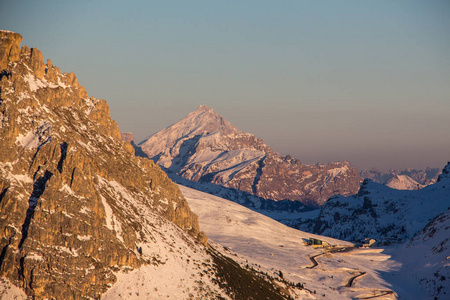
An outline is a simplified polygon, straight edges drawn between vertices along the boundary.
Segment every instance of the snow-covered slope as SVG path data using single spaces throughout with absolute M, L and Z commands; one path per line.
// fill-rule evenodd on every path
M 432 219 L 446 210 L 450 207 L 450 162 L 443 170 L 436 183 L 420 190 L 406 191 L 393 189 L 366 179 L 362 184 L 360 190 L 357 195 L 348 197 L 336 196 L 329 199 L 322 208 L 316 223 L 315 232 L 327 236 L 353 241 L 360 241 L 366 238 L 374 238 L 384 243 L 399 242 L 405 242 L 425 227 Z
M 359 173 L 347 162 L 339 162 L 326 164 L 305 165 L 289 156 L 283 157 L 276 153 L 260 139 L 251 134 L 240 131 L 212 109 L 203 105 L 180 121 L 162 130 L 139 144 L 146 155 L 167 170 L 169 175 L 174 174 L 189 180 L 202 183 L 211 183 L 231 189 L 238 190 L 263 199 L 278 201 L 283 200 L 298 201 L 308 206 L 318 207 L 326 201 L 330 196 L 335 194 L 348 195 L 356 193 L 359 185 Z
M 418 190 L 424 187 L 424 185 L 422 185 L 417 182 L 408 176 L 406 175 L 395 175 L 383 184 L 391 188 L 399 190 Z
M 393 248 L 389 248 L 385 250 L 386 254 L 391 255 L 393 260 L 400 262 L 398 268 L 393 272 L 388 272 L 381 274 L 383 278 L 391 283 L 394 289 L 404 296 L 402 299 L 450 299 L 450 209 L 433 219 L 426 227 L 411 240 L 404 244 Z
M 297 299 L 354 299 L 386 294 L 383 299 L 394 299 L 395 294 L 390 291 L 389 284 L 379 277 L 379 272 L 390 272 L 397 266 L 396 262 L 388 260 L 389 256 L 382 253 L 382 249 L 373 249 L 349 248 L 347 252 L 325 253 L 320 249 L 314 249 L 305 242 L 312 237 L 342 248 L 351 247 L 350 243 L 330 238 L 307 233 L 288 227 L 269 218 L 228 200 L 185 187 L 179 186 L 192 209 L 199 217 L 200 225 L 207 234 L 211 243 L 227 255 L 240 261 L 242 266 L 247 266 L 276 277 L 283 276 L 286 280 L 302 285 L 305 289 L 296 294 Z M 362 272 L 366 272 L 363 276 L 355 280 L 351 287 L 346 287 L 350 279 Z M 317 255 L 318 266 L 311 268 L 313 264 L 310 257 Z

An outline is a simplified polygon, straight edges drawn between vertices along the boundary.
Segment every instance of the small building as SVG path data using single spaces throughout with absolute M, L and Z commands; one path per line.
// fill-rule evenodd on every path
M 371 247 L 376 245 L 376 241 L 375 239 L 367 238 L 366 238 L 363 245 L 362 246 L 362 247 L 367 248 Z
M 314 248 L 326 248 L 331 247 L 331 244 L 328 243 L 324 241 L 314 238 L 310 238 L 308 241 L 308 245 L 310 245 Z

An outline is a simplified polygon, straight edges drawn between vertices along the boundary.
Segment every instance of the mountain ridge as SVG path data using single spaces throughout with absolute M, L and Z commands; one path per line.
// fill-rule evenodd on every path
M 436 216 L 450 208 L 450 161 L 444 168 L 436 183 L 427 186 L 419 190 L 397 190 L 367 179 L 362 183 L 358 193 L 349 197 L 335 196 L 329 199 L 321 209 L 315 225 L 314 233 L 355 242 L 359 242 L 367 238 L 373 238 L 385 244 L 406 242 L 426 226 Z
M 395 176 L 400 175 L 405 175 L 409 177 L 418 183 L 424 186 L 429 185 L 435 183 L 442 169 L 438 168 L 431 168 L 429 167 L 424 170 L 419 170 L 411 168 L 404 169 L 399 171 L 395 169 L 390 169 L 386 172 L 380 171 L 375 168 L 369 169 L 371 170 L 364 169 L 360 171 L 360 175 L 362 179 L 368 178 L 375 182 L 383 184 Z
M 347 162 L 338 162 L 326 164 L 306 165 L 289 156 L 283 157 L 276 153 L 259 138 L 251 134 L 240 131 L 209 107 L 201 105 L 198 109 L 190 113 L 183 119 L 156 133 L 149 138 L 139 143 L 143 152 L 166 170 L 169 174 L 175 174 L 191 181 L 211 183 L 245 192 L 261 198 L 276 201 L 285 200 L 298 201 L 307 206 L 318 207 L 324 203 L 329 196 L 336 194 L 350 195 L 357 192 L 359 185 L 359 175 L 356 169 Z

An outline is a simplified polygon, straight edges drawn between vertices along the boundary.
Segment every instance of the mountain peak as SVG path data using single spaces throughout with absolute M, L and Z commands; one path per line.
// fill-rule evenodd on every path
M 233 132 L 238 129 L 235 127 L 222 116 L 217 113 L 211 108 L 205 105 L 200 105 L 196 110 L 188 114 L 188 116 L 170 127 L 169 128 L 173 127 L 177 124 L 183 124 L 183 127 L 189 130 L 192 130 L 191 133 L 200 134 L 207 134 L 220 131 L 226 134 Z
M 394 176 L 385 182 L 384 185 L 385 185 L 391 188 L 399 190 L 417 190 L 423 188 L 424 186 L 420 184 L 416 181 L 407 175 L 394 175 Z
M 297 160 L 289 158 L 284 158 L 275 152 L 259 138 L 252 134 L 241 131 L 210 108 L 201 104 L 197 109 L 178 122 L 160 131 L 139 144 L 145 154 L 171 173 L 192 181 L 206 182 L 221 185 L 229 189 L 234 189 L 259 197 L 276 201 L 289 199 L 294 201 L 301 200 L 312 206 L 317 206 L 325 202 L 328 197 L 336 193 L 348 195 L 357 192 L 359 185 L 359 173 L 347 162 L 331 163 L 327 165 L 313 166 L 303 165 Z M 324 181 L 325 185 L 320 187 L 315 183 Z
M 215 111 L 211 108 L 205 105 L 200 105 L 196 110 L 196 112 L 214 112 L 215 114 Z

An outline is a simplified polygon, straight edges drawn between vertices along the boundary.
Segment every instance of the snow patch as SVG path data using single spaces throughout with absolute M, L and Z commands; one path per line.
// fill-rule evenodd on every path
M 83 236 L 77 235 L 78 240 L 83 241 L 87 241 L 91 240 L 92 236 L 88 235 L 87 236 Z
M 0 278 L 0 299 L 9 299 L 24 300 L 29 299 L 23 290 L 11 283 L 7 278 L 1 277 Z
M 80 211 L 80 213 L 87 214 L 91 213 L 92 211 L 92 210 L 85 206 L 83 206 Z
M 38 254 L 34 252 L 27 254 L 26 259 L 29 259 L 37 261 L 44 261 L 44 257 L 43 256 Z
M 24 81 L 28 83 L 31 91 L 34 92 L 39 89 L 42 88 L 55 88 L 59 86 L 57 85 L 47 81 L 45 78 L 41 79 L 38 78 L 33 75 L 29 74 L 25 76 L 24 77 Z
M 344 173 L 348 171 L 349 170 L 348 166 L 345 166 L 343 167 L 331 169 L 327 171 L 327 175 L 328 175 L 334 178 L 335 177 L 341 174 L 342 173 Z
M 36 149 L 40 147 L 49 141 L 50 141 L 51 137 L 47 135 L 49 135 L 49 131 L 51 128 L 51 124 L 46 122 L 43 123 L 43 124 L 39 126 L 36 130 L 29 131 L 28 133 L 24 134 L 19 134 L 16 138 L 16 145 L 17 143 L 26 149 Z
M 112 231 L 115 232 L 116 237 L 121 241 L 124 242 L 122 235 L 123 234 L 122 230 L 122 226 L 121 224 L 114 215 L 112 210 L 106 200 L 102 195 L 101 197 L 103 206 L 104 206 L 106 217 L 106 227 Z

